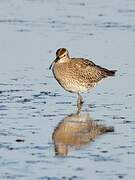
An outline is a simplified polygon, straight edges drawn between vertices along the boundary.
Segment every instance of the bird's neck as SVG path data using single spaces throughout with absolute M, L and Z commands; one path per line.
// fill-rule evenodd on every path
M 61 58 L 58 62 L 58 63 L 62 63 L 69 62 L 71 59 L 67 57 L 63 57 L 65 58 Z

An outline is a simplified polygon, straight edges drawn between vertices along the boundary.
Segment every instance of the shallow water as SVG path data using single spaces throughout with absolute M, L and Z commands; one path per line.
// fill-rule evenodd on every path
M 102 2 L 95 0 L 90 1 L 52 0 L 1 0 L 0 3 L 0 99 L 0 179 L 49 179 L 53 180 L 66 179 L 95 179 L 93 180 L 101 179 L 106 180 L 125 179 L 130 180 L 135 179 L 135 122 L 134 118 L 135 112 L 135 90 L 134 79 L 135 73 L 134 69 L 135 65 L 135 23 L 134 19 L 135 15 L 135 2 L 131 0 L 117 0 L 111 1 L 103 0 Z M 76 96 L 63 90 L 54 79 L 52 74 L 48 68 L 55 55 L 55 51 L 60 47 L 65 47 L 69 49 L 71 55 L 81 57 L 93 58 L 96 63 L 111 69 L 118 69 L 117 77 L 112 78 L 108 78 L 88 94 L 83 94 L 85 102 L 81 113 L 87 114 L 99 124 L 105 125 L 106 127 L 113 126 L 115 131 L 106 134 L 96 138 L 94 142 L 89 143 L 81 148 L 72 148 L 66 157 L 59 157 L 55 156 L 55 149 L 52 137 L 55 130 L 66 116 L 76 112 Z

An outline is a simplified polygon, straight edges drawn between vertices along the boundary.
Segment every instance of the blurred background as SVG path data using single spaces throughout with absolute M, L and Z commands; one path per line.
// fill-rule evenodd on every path
M 0 179 L 49 179 L 53 180 L 70 179 L 95 179 L 111 180 L 114 179 L 135 179 L 135 164 L 134 160 L 135 156 L 135 122 L 134 118 L 135 112 L 135 86 L 134 81 L 135 73 L 134 69 L 135 65 L 135 1 L 131 0 L 115 0 L 111 1 L 105 0 L 77 0 L 73 1 L 69 0 L 0 0 Z M 61 47 L 64 47 L 68 49 L 72 57 L 80 57 L 91 58 L 95 63 L 110 69 L 118 69 L 116 77 L 107 79 L 90 92 L 83 95 L 85 102 L 82 111 L 81 119 L 88 121 L 92 120 L 107 127 L 113 126 L 115 131 L 98 137 L 94 142 L 88 143 L 78 149 L 74 143 L 66 158 L 55 156 L 55 139 L 53 135 L 59 127 L 59 123 L 63 123 L 68 116 L 76 112 L 76 95 L 64 91 L 58 84 L 49 70 L 49 66 L 54 59 L 56 50 Z M 73 126 L 77 127 L 74 122 Z

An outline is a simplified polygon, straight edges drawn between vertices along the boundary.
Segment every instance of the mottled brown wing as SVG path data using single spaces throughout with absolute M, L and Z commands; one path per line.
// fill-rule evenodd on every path
M 89 59 L 79 58 L 71 58 L 71 60 L 76 61 L 77 61 L 78 66 L 79 64 L 85 68 L 88 66 L 96 66 L 96 64 L 90 60 Z
M 76 64 L 75 62 L 76 70 L 79 74 L 80 78 L 84 79 L 85 82 L 85 80 L 88 81 L 90 83 L 96 83 L 105 77 L 107 76 L 103 73 L 103 68 L 97 65 L 91 61 L 87 59 L 78 59 L 77 62 Z

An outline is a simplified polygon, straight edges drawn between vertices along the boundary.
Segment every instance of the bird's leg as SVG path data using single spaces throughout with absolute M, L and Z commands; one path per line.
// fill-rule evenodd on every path
M 83 100 L 82 96 L 78 93 L 78 97 L 77 102 L 78 113 L 79 113 L 82 107 L 83 101 Z

